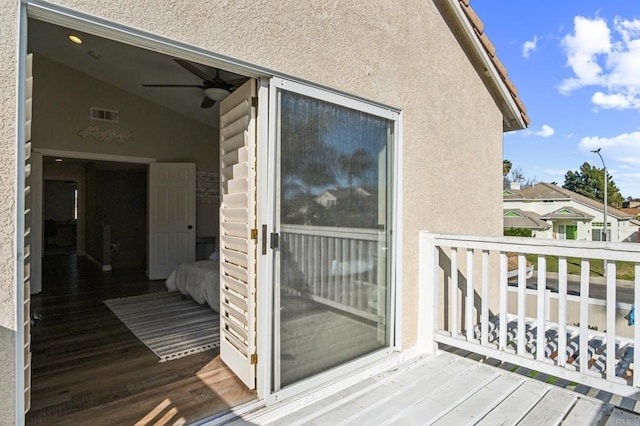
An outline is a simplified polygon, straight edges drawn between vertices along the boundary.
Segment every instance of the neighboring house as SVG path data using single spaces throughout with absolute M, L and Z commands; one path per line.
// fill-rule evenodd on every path
M 513 228 L 514 229 L 530 229 L 532 232 L 532 236 L 535 237 L 542 232 L 551 229 L 552 225 L 544 220 L 539 214 L 531 211 L 525 211 L 518 209 L 507 209 L 503 211 L 504 223 L 504 228 L 507 229 Z
M 602 241 L 603 225 L 603 204 L 596 201 L 561 187 L 548 183 L 539 183 L 529 187 L 520 189 L 518 185 L 514 185 L 503 191 L 504 219 L 504 228 L 527 228 L 532 229 L 534 237 L 577 240 Z M 637 224 L 632 220 L 634 216 L 612 207 L 607 207 L 607 217 L 609 241 L 620 242 L 637 242 L 638 228 Z
M 620 210 L 640 220 L 640 207 L 624 207 L 620 209 Z
M 42 184 L 44 178 L 78 181 L 77 255 L 90 257 L 102 265 L 106 239 L 129 227 L 125 185 L 103 191 L 96 181 L 105 173 L 110 181 L 129 181 L 112 175 L 135 164 L 148 171 L 149 198 L 139 239 L 150 275 L 162 280 L 176 263 L 189 259 L 197 238 L 217 238 L 221 246 L 221 359 L 256 397 L 252 407 L 280 402 L 339 379 L 364 365 L 416 347 L 420 328 L 417 249 L 420 231 L 497 236 L 502 234 L 500 190 L 503 133 L 527 128 L 529 121 L 526 110 L 468 0 L 333 2 L 114 0 L 109 2 L 2 0 L 1 76 L 0 183 L 0 412 L 4 422 L 22 424 L 30 405 L 30 294 L 46 289 L 46 276 L 42 272 Z M 374 226 L 366 228 L 290 223 L 282 216 L 298 194 L 320 198 L 319 204 L 340 203 L 340 197 L 322 189 L 359 177 L 326 159 L 364 151 L 369 154 L 367 178 L 375 180 Z M 309 305 L 338 321 L 322 337 L 308 328 L 326 323 L 310 318 L 302 333 L 290 323 L 309 315 Z M 116 210 L 118 225 L 105 232 L 100 217 L 107 209 Z M 160 219 L 189 210 L 189 222 L 172 216 L 166 229 L 158 232 Z M 549 219 L 557 234 L 562 227 L 581 221 Z M 515 208 L 525 211 L 532 197 L 521 196 Z M 311 359 L 290 354 L 302 347 L 314 354 Z M 84 44 L 71 44 L 66 38 L 74 33 L 84 39 Z M 213 391 L 189 399 L 222 398 Z M 221 210 L 213 184 L 220 177 Z M 168 399 L 157 410 L 178 410 Z M 62 169 L 56 169 L 54 158 L 65 158 Z M 559 203 L 542 216 L 564 207 Z M 148 87 L 158 84 L 190 87 Z M 474 215 L 460 206 L 474 206 Z M 339 275 L 330 267 L 342 264 Z
M 360 187 L 354 188 L 335 188 L 326 190 L 314 199 L 316 202 L 324 207 L 332 207 L 349 201 L 355 198 L 359 200 L 368 198 L 373 195 Z

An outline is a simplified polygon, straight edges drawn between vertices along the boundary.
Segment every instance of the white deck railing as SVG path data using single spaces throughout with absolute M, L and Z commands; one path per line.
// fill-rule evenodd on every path
M 386 286 L 379 279 L 380 274 L 384 279 L 384 274 L 379 269 L 385 265 L 378 264 L 378 253 L 380 246 L 381 232 L 372 229 L 326 227 L 302 225 L 282 225 L 281 230 L 282 247 L 284 263 L 281 280 L 283 291 L 298 295 L 304 295 L 314 301 L 377 322 L 384 309 Z
M 631 304 L 617 302 L 616 295 L 621 283 L 616 280 L 617 261 L 633 262 L 634 280 L 625 284 L 634 304 L 640 303 L 640 244 L 626 243 L 605 243 L 536 239 L 532 238 L 456 236 L 422 232 L 420 238 L 421 336 L 429 351 L 435 350 L 437 343 L 443 343 L 576 382 L 624 395 L 636 394 L 640 385 L 640 373 L 633 374 L 634 366 L 640 366 L 640 350 L 634 351 L 640 344 L 640 316 L 632 328 L 624 318 Z M 591 264 L 605 262 L 606 281 L 601 285 L 604 298 L 588 297 L 598 286 L 590 276 Z M 567 258 L 580 258 L 580 275 L 574 278 L 579 284 L 578 295 L 568 293 L 568 276 Z M 509 284 L 508 253 L 515 253 L 518 259 L 517 283 Z M 545 256 L 558 257 L 557 279 L 548 279 Z M 537 258 L 536 278 L 530 279 L 527 287 L 527 254 Z

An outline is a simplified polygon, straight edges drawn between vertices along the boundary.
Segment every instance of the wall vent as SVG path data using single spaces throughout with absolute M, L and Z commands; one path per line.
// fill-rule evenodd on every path
M 90 119 L 97 120 L 113 122 L 119 122 L 119 112 L 114 110 L 107 110 L 107 109 L 91 107 L 90 110 Z

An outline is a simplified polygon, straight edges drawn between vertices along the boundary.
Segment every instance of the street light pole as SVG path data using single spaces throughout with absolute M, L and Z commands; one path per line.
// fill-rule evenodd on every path
M 607 240 L 607 203 L 608 183 L 608 179 L 606 167 L 605 163 L 601 154 L 600 153 L 601 148 L 596 149 L 598 150 L 593 150 L 590 152 L 595 153 L 599 156 L 601 160 L 603 165 L 604 177 L 604 210 L 603 208 L 604 216 L 603 226 L 604 228 L 604 233 L 602 238 L 602 242 Z

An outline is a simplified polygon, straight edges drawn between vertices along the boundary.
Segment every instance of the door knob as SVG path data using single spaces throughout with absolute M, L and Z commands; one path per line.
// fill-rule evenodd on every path
M 194 227 L 192 225 L 188 225 L 188 229 L 192 229 Z

